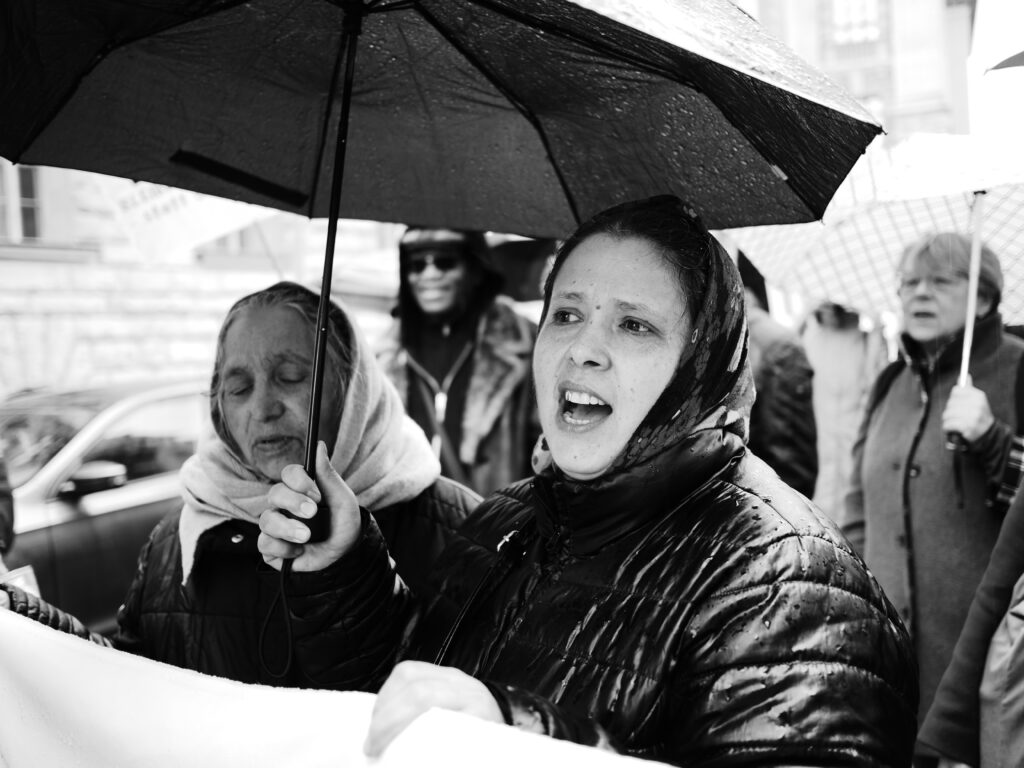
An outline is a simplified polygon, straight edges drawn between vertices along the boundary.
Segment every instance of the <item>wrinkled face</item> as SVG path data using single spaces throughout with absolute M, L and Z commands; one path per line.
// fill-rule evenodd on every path
M 903 265 L 900 274 L 899 296 L 902 307 L 904 328 L 908 335 L 919 343 L 928 344 L 958 331 L 965 326 L 969 292 L 968 275 L 947 265 L 934 263 L 933 259 L 916 257 L 908 259 Z M 991 307 L 991 300 L 979 295 L 977 305 L 977 317 L 986 314 Z
M 224 339 L 224 360 L 221 381 L 221 402 L 226 427 L 242 452 L 244 460 L 271 480 L 279 480 L 283 468 L 289 464 L 303 464 L 313 364 L 314 330 L 297 310 L 283 306 L 245 309 L 235 318 Z M 336 425 L 326 423 L 323 417 L 335 411 L 334 405 L 343 394 L 324 389 L 319 436 L 330 448 L 334 446 Z
M 609 468 L 671 380 L 689 338 L 691 326 L 678 276 L 647 240 L 631 237 L 621 239 L 598 233 L 582 241 L 567 258 L 555 280 L 547 315 L 536 342 L 533 361 L 540 419 L 554 462 L 570 477 L 581 480 L 595 479 Z
M 466 290 L 467 270 L 460 244 L 439 244 L 418 249 L 410 255 L 408 265 L 408 281 L 413 295 L 422 311 L 429 315 L 441 315 L 452 311 L 456 306 L 462 293 Z

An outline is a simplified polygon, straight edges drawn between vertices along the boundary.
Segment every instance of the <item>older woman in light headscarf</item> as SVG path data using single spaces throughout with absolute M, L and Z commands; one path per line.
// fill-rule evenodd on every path
M 140 555 L 139 568 L 118 617 L 118 632 L 111 640 L 90 634 L 76 619 L 13 587 L 7 590 L 13 609 L 70 632 L 181 667 L 243 681 L 285 685 L 316 685 L 316 660 L 307 658 L 305 667 L 291 665 L 292 645 L 302 642 L 303 625 L 290 623 L 281 608 L 274 609 L 282 586 L 277 574 L 264 567 L 256 546 L 259 516 L 268 506 L 267 493 L 287 465 L 304 457 L 318 295 L 298 284 L 283 282 L 240 299 L 228 313 L 219 334 L 210 391 L 212 432 L 201 439 L 197 452 L 182 467 L 184 507 L 157 525 Z M 440 467 L 422 431 L 406 416 L 396 391 L 383 375 L 361 334 L 339 305 L 332 303 L 319 431 L 321 456 L 346 483 L 352 505 L 374 516 L 407 586 L 420 595 L 428 592 L 426 577 L 434 560 L 480 497 L 440 476 Z M 373 595 L 360 592 L 356 599 L 373 599 Z

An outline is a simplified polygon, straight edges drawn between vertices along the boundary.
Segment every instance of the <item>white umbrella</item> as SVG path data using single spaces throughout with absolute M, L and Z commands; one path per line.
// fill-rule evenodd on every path
M 853 171 L 820 223 L 753 227 L 725 230 L 723 235 L 748 256 L 771 285 L 804 295 L 810 302 L 833 301 L 872 316 L 898 311 L 896 264 L 904 246 L 927 232 L 958 231 L 977 236 L 999 256 L 1006 284 L 1000 308 L 1006 320 L 1024 322 L 1024 175 L 1019 148 L 967 136 L 922 134 L 886 152 L 869 153 Z M 975 205 L 977 192 L 984 192 L 984 211 Z

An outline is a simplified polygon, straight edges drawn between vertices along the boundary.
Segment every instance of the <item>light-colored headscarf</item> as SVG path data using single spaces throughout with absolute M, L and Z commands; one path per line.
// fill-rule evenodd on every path
M 383 374 L 363 336 L 339 305 L 332 302 L 330 317 L 332 334 L 347 342 L 351 367 L 330 463 L 350 487 L 361 506 L 374 511 L 416 497 L 440 476 L 440 466 L 422 430 L 405 414 L 398 392 Z M 267 494 L 273 483 L 243 461 L 214 405 L 214 428 L 200 439 L 196 454 L 186 461 L 180 473 L 184 503 L 179 526 L 184 583 L 189 579 L 200 534 L 230 518 L 257 523 L 260 514 L 268 508 Z M 242 299 L 229 312 L 225 328 L 239 307 L 248 305 L 257 297 L 263 305 L 311 302 L 314 312 L 318 295 L 297 284 L 284 282 Z M 225 334 L 222 328 L 218 346 L 222 345 Z M 325 375 L 325 388 L 332 379 Z

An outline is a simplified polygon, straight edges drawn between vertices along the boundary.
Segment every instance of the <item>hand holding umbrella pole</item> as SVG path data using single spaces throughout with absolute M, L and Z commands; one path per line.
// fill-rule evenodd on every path
M 345 0 L 342 4 L 345 12 L 338 64 L 344 56 L 344 77 L 331 190 L 330 209 L 318 309 L 304 464 L 305 473 L 315 480 L 316 455 L 328 332 L 331 285 L 347 143 L 347 132 L 353 85 L 356 49 L 365 10 L 361 0 Z M 303 521 L 310 529 L 309 543 L 325 542 L 330 532 L 330 511 L 325 501 L 321 500 L 317 513 L 313 518 Z M 332 111 L 328 108 L 325 115 L 325 128 Z M 338 67 L 336 63 L 334 77 L 336 81 Z
M 982 245 L 981 230 L 984 190 L 978 190 L 973 193 L 974 198 L 971 210 L 971 228 L 972 239 L 968 279 L 968 296 L 964 332 L 964 337 L 960 371 L 958 377 L 957 386 L 963 387 L 970 385 L 969 366 L 977 308 L 977 299 Z M 965 452 L 968 446 L 963 436 L 957 432 L 947 433 L 946 449 Z

